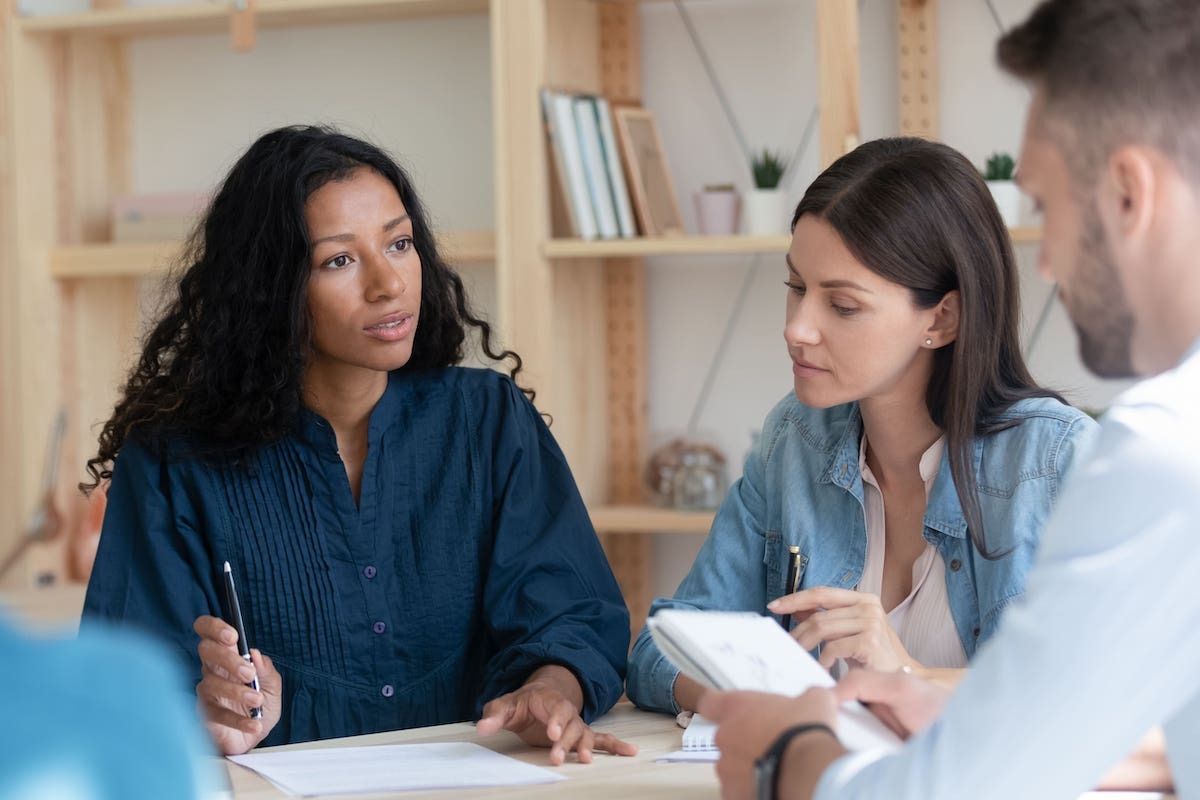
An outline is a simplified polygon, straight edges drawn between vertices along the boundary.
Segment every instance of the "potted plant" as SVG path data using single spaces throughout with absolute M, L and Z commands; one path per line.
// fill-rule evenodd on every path
M 783 191 L 778 187 L 787 166 L 787 160 L 779 154 L 766 149 L 752 158 L 751 166 L 755 187 L 746 193 L 743 202 L 743 232 L 750 235 L 776 234 L 786 232 L 786 224 Z
M 714 236 L 731 235 L 737 232 L 740 206 L 740 199 L 733 183 L 704 185 L 702 191 L 694 193 L 698 227 L 701 234 Z
M 1020 192 L 1012 178 L 1015 164 L 1011 155 L 1001 152 L 995 152 L 987 159 L 984 177 L 995 203 L 1006 226 L 1012 228 L 1020 225 Z

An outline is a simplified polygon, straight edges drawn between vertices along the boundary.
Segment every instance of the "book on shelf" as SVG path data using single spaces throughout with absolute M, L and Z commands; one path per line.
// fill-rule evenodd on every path
M 543 111 L 548 135 L 554 155 L 555 170 L 565 199 L 574 235 L 584 239 L 595 239 L 599 235 L 596 219 L 584 172 L 583 158 L 576 126 L 573 101 L 570 95 L 543 89 L 542 96 Z
M 566 233 L 583 239 L 633 237 L 637 235 L 632 203 L 613 123 L 611 107 L 605 98 L 588 94 L 566 93 L 543 88 L 541 98 L 550 156 L 552 216 L 556 234 Z
M 604 158 L 599 125 L 594 98 L 586 94 L 573 97 L 573 105 L 588 192 L 592 202 L 600 238 L 607 239 L 617 238 L 619 234 L 615 203 Z
M 637 235 L 629 193 L 624 177 L 624 172 L 614 131 L 610 107 L 606 97 L 594 97 L 596 114 L 599 125 L 600 138 L 611 191 L 614 199 L 620 236 L 624 238 L 631 238 Z
M 666 658 L 686 675 L 704 686 L 720 690 L 753 690 L 795 697 L 813 687 L 832 688 L 834 680 L 773 618 L 751 613 L 663 609 L 647 621 L 654 641 Z M 837 733 L 843 744 L 851 750 L 895 749 L 901 745 L 900 739 L 862 704 L 852 701 L 841 705 L 838 716 Z M 709 743 L 692 741 L 692 750 L 713 746 Z M 699 728 L 693 738 L 700 738 L 706 729 Z

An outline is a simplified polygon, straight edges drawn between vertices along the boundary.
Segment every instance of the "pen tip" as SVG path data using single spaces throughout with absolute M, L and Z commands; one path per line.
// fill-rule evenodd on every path
M 231 567 L 229 562 L 225 560 L 223 568 L 224 572 L 229 573 L 231 573 Z

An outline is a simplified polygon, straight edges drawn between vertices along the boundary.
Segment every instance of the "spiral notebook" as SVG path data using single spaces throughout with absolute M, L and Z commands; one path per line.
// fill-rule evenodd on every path
M 666 657 L 685 674 L 703 685 L 721 690 L 744 689 L 796 696 L 814 686 L 829 687 L 834 685 L 834 679 L 771 618 L 751 613 L 664 609 L 649 619 L 648 626 L 655 642 Z M 897 749 L 901 743 L 898 737 L 861 704 L 849 701 L 841 706 L 838 719 L 838 736 L 850 750 Z M 703 742 L 702 727 L 695 735 L 695 742 Z M 683 752 L 703 752 L 700 748 L 687 749 Z

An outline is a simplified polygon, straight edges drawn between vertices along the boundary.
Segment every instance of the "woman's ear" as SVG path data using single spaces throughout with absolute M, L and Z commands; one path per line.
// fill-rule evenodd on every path
M 958 290 L 952 290 L 946 294 L 934 309 L 933 321 L 924 332 L 924 342 L 926 346 L 934 349 L 942 347 L 955 341 L 958 335 L 960 318 L 960 294 Z

